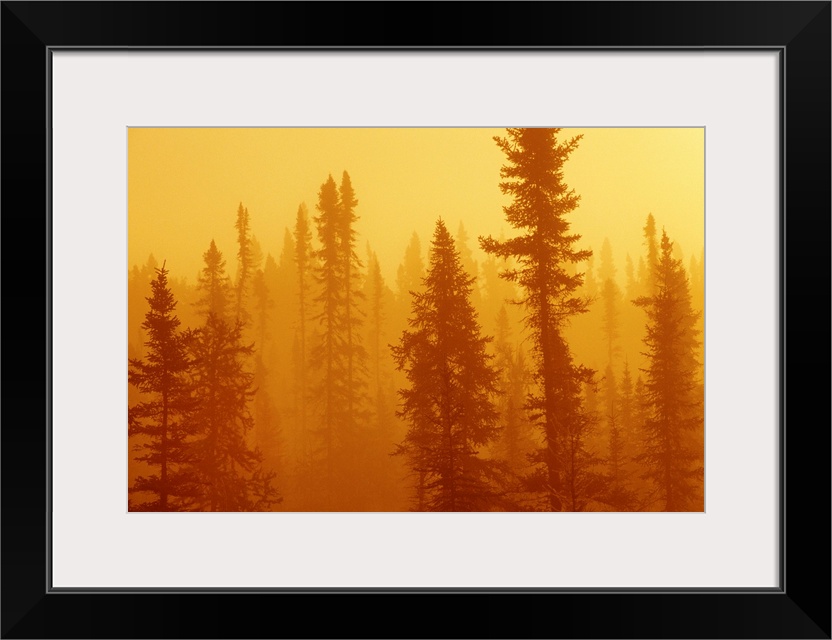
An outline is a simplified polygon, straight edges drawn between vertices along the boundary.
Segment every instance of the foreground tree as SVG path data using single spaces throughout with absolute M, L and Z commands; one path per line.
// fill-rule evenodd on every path
M 667 511 L 687 510 L 697 494 L 703 471 L 699 463 L 704 452 L 694 450 L 689 435 L 703 429 L 701 388 L 697 383 L 699 365 L 695 355 L 698 344 L 696 337 L 697 314 L 692 311 L 688 281 L 681 260 L 673 259 L 671 242 L 663 230 L 653 278 L 654 286 L 652 295 L 635 299 L 635 304 L 646 311 L 648 319 L 644 341 L 648 365 L 644 371 L 643 407 L 646 413 L 643 428 L 645 441 L 643 451 L 635 458 L 647 468 L 642 477 L 652 480 Z
M 199 305 L 203 311 L 204 324 L 194 331 L 188 347 L 192 359 L 191 380 L 194 398 L 198 404 L 193 417 L 198 433 L 191 446 L 193 464 L 199 480 L 200 493 L 194 506 L 200 511 L 269 511 L 282 499 L 272 485 L 274 473 L 265 473 L 262 468 L 263 457 L 259 450 L 249 446 L 248 439 L 255 422 L 251 412 L 251 402 L 255 395 L 254 373 L 249 370 L 254 353 L 253 345 L 244 345 L 242 337 L 243 323 L 238 319 L 230 319 L 230 302 L 232 292 L 222 256 L 213 242 L 204 256 L 205 263 L 200 280 L 201 299 Z
M 487 253 L 515 260 L 515 266 L 503 272 L 503 277 L 523 288 L 520 302 L 525 306 L 527 328 L 532 339 L 536 381 L 539 391 L 531 396 L 527 408 L 543 433 L 544 444 L 535 457 L 542 467 L 536 479 L 539 489 L 545 493 L 548 509 L 554 511 L 578 509 L 587 502 L 583 497 L 594 487 L 585 474 L 592 458 L 585 449 L 586 434 L 591 424 L 581 404 L 581 388 L 592 381 L 593 371 L 574 362 L 563 330 L 572 317 L 587 311 L 588 301 L 576 295 L 584 276 L 571 267 L 589 259 L 592 252 L 573 247 L 581 236 L 569 232 L 570 224 L 566 216 L 577 207 L 580 198 L 563 182 L 563 166 L 570 154 L 577 148 L 580 136 L 561 142 L 557 138 L 560 129 L 509 128 L 505 138 L 495 137 L 498 146 L 506 154 L 507 162 L 501 169 L 501 191 L 514 199 L 504 210 L 507 221 L 524 234 L 505 240 L 480 238 L 481 246 Z
M 486 346 L 490 339 L 483 337 L 470 298 L 474 280 L 463 268 L 453 240 L 441 218 L 436 226 L 423 293 L 414 292 L 408 330 L 404 331 L 393 353 L 397 366 L 407 377 L 408 387 L 400 391 L 401 401 L 399 415 L 410 424 L 405 440 L 395 452 L 406 457 L 411 470 L 421 478 L 422 484 L 417 489 L 417 509 L 432 511 L 484 511 L 496 508 L 499 502 L 492 483 L 496 468 L 494 464 L 479 457 L 478 448 L 495 440 L 498 435 L 498 415 L 491 399 L 496 390 L 497 373 L 491 366 Z
M 252 357 L 253 347 L 241 344 L 242 323 L 236 322 L 232 325 L 213 314 L 209 314 L 205 325 L 196 332 L 192 345 L 194 361 L 194 392 L 200 406 L 195 417 L 201 428 L 200 436 L 192 447 L 202 491 L 199 503 L 200 510 L 229 512 L 234 511 L 268 511 L 282 500 L 271 484 L 274 474 L 262 472 L 263 457 L 259 450 L 251 448 L 248 443 L 248 436 L 254 426 L 254 420 L 250 410 L 250 402 L 256 394 L 253 385 L 254 374 L 246 370 L 246 363 Z
M 129 435 L 143 441 L 134 446 L 140 454 L 134 459 L 158 470 L 158 474 L 138 477 L 129 491 L 133 494 L 150 494 L 151 499 L 132 504 L 132 510 L 151 511 L 173 511 L 187 509 L 197 492 L 195 478 L 188 465 L 191 460 L 188 443 L 197 430 L 191 418 L 195 406 L 188 379 L 192 362 L 187 353 L 187 346 L 192 334 L 179 331 L 180 321 L 174 312 L 177 304 L 168 285 L 168 273 L 164 265 L 156 270 L 156 278 L 151 282 L 152 294 L 148 299 L 149 307 L 142 327 L 146 333 L 146 355 L 143 360 L 133 359 L 129 360 L 128 381 L 149 398 L 132 406 L 128 411 Z

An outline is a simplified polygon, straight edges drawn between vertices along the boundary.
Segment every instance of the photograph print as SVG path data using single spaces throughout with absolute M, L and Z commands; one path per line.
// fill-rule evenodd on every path
M 130 512 L 545 512 L 704 512 L 704 128 L 528 128 L 130 128 L 128 132 L 128 475 L 125 498 Z

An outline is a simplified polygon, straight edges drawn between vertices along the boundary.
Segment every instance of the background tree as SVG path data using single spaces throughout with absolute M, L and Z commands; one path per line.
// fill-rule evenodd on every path
M 228 312 L 229 303 L 232 290 L 230 282 L 225 271 L 226 263 L 212 238 L 208 249 L 203 255 L 204 266 L 197 278 L 198 299 L 195 304 L 197 308 L 204 317 L 209 314 L 213 314 L 220 318 L 225 318 Z
M 640 263 L 640 279 L 644 295 L 649 296 L 653 294 L 656 283 L 656 269 L 658 261 L 658 249 L 656 237 L 656 226 L 655 219 L 652 213 L 649 213 L 643 228 L 644 244 L 646 247 L 646 259 L 644 263 Z
M 237 233 L 238 250 L 237 254 L 238 266 L 236 288 L 236 317 L 243 321 L 247 321 L 247 315 L 245 307 L 246 297 L 251 277 L 254 270 L 250 223 L 250 218 L 247 208 L 244 208 L 241 201 L 238 208 L 235 226 Z
M 492 343 L 494 354 L 494 364 L 498 374 L 498 394 L 494 402 L 500 417 L 501 433 L 493 448 L 496 457 L 505 461 L 511 471 L 515 474 L 520 475 L 528 471 L 528 455 L 534 449 L 530 425 L 524 407 L 528 391 L 529 375 L 526 369 L 524 352 L 511 342 L 511 326 L 506 306 L 503 304 L 497 317 L 495 338 Z
M 319 191 L 317 205 L 318 215 L 314 218 L 321 247 L 317 253 L 318 265 L 315 276 L 318 287 L 318 294 L 315 300 L 319 310 L 320 340 L 311 353 L 311 364 L 317 371 L 320 379 L 315 395 L 318 403 L 321 420 L 320 428 L 315 431 L 321 444 L 315 453 L 324 460 L 323 478 L 325 501 L 330 508 L 334 500 L 336 470 L 336 461 L 341 433 L 338 427 L 343 422 L 346 403 L 346 366 L 342 356 L 343 335 L 342 312 L 345 296 L 340 245 L 339 211 L 340 207 L 336 183 L 330 175 Z
M 505 138 L 495 137 L 498 146 L 506 156 L 507 162 L 502 166 L 500 190 L 514 199 L 504 210 L 508 222 L 524 235 L 500 241 L 491 238 L 480 238 L 481 247 L 488 253 L 516 260 L 516 266 L 503 272 L 503 277 L 523 287 L 521 301 L 526 309 L 526 325 L 533 342 L 538 392 L 531 396 L 527 406 L 542 432 L 544 444 L 536 457 L 543 468 L 537 479 L 541 490 L 546 494 L 548 510 L 559 511 L 579 503 L 571 497 L 574 492 L 589 488 L 576 477 L 585 461 L 584 441 L 589 422 L 581 407 L 581 387 L 592 380 L 593 372 L 584 366 L 576 365 L 562 332 L 571 318 L 586 311 L 588 301 L 575 295 L 584 277 L 571 267 L 588 259 L 592 252 L 573 248 L 580 236 L 569 233 L 570 224 L 566 216 L 577 207 L 580 198 L 563 182 L 563 165 L 571 153 L 577 148 L 580 136 L 561 142 L 556 139 L 560 129 L 526 128 L 509 128 Z
M 213 242 L 204 256 L 205 264 L 200 281 L 201 296 L 199 304 L 203 311 L 204 324 L 193 333 L 189 348 L 193 363 L 191 370 L 193 394 L 198 405 L 193 417 L 200 431 L 191 446 L 195 469 L 199 477 L 200 494 L 196 502 L 197 509 L 212 511 L 237 511 L 270 510 L 282 500 L 272 485 L 274 472 L 265 473 L 262 467 L 263 457 L 259 450 L 248 445 L 248 437 L 254 426 L 254 419 L 251 412 L 251 402 L 255 395 L 254 374 L 250 369 L 254 353 L 253 345 L 243 345 L 242 332 L 243 323 L 238 319 L 229 319 L 227 311 L 231 290 L 222 257 Z
M 306 454 L 308 382 L 307 378 L 308 332 L 307 322 L 310 310 L 309 306 L 312 296 L 312 280 L 315 269 L 314 253 L 307 209 L 305 203 L 298 206 L 294 230 L 295 254 L 298 300 L 296 361 L 297 411 L 300 450 L 302 455 Z
M 343 327 L 345 335 L 346 379 L 346 398 L 347 402 L 346 423 L 347 431 L 358 436 L 361 424 L 366 422 L 368 416 L 367 401 L 368 354 L 362 343 L 363 312 L 361 307 L 364 297 L 361 272 L 363 265 L 356 252 L 357 234 L 355 228 L 358 217 L 355 212 L 358 202 L 348 173 L 344 170 L 339 190 L 340 209 L 339 214 L 340 247 L 344 288 Z
M 245 363 L 253 355 L 253 347 L 241 345 L 241 323 L 230 324 L 210 313 L 205 325 L 196 331 L 191 347 L 194 359 L 194 393 L 200 405 L 195 417 L 201 428 L 201 434 L 192 447 L 202 490 L 199 505 L 202 510 L 222 512 L 268 510 L 281 500 L 276 490 L 270 486 L 274 473 L 265 474 L 262 469 L 263 456 L 258 449 L 249 447 L 247 437 L 255 423 L 248 403 L 256 396 L 253 384 L 254 374 L 246 370 Z
M 699 364 L 694 356 L 697 347 L 696 330 L 697 314 L 692 311 L 688 281 L 681 261 L 673 258 L 671 242 L 663 230 L 653 278 L 654 286 L 652 295 L 639 298 L 634 303 L 646 311 L 648 319 L 644 341 L 648 366 L 643 371 L 645 375 L 643 404 L 647 415 L 643 427 L 645 439 L 643 452 L 636 458 L 647 467 L 644 476 L 652 481 L 658 490 L 666 512 L 686 510 L 695 495 L 702 476 L 702 468 L 697 464 L 703 454 L 691 447 L 686 432 L 701 431 L 703 425 L 701 413 L 702 400 L 697 383 Z
M 619 314 L 619 305 L 621 293 L 615 279 L 616 271 L 612 255 L 612 249 L 609 240 L 605 238 L 601 252 L 601 264 L 599 274 L 601 282 L 601 290 L 600 295 L 603 306 L 603 312 L 601 329 L 607 352 L 607 364 L 613 367 L 615 357 L 620 351 L 619 341 L 620 335 Z
M 469 245 L 469 236 L 462 221 L 460 222 L 455 240 L 457 250 L 458 250 L 462 266 L 466 273 L 474 278 L 471 296 L 471 301 L 478 313 L 482 310 L 482 294 L 479 285 L 479 266 Z
M 147 394 L 151 397 L 130 407 L 128 415 L 130 437 L 144 439 L 133 448 L 140 453 L 135 459 L 159 470 L 158 474 L 137 477 L 130 489 L 130 494 L 151 494 L 151 499 L 132 503 L 132 510 L 151 511 L 172 511 L 188 509 L 196 493 L 195 476 L 189 467 L 190 459 L 189 442 L 196 430 L 191 417 L 195 406 L 188 377 L 192 363 L 187 352 L 187 346 L 191 333 L 179 331 L 180 321 L 174 312 L 177 304 L 168 286 L 168 272 L 164 265 L 156 270 L 156 277 L 151 283 L 152 295 L 146 299 L 149 304 L 142 327 L 147 334 L 145 358 L 129 360 L 128 381 L 143 394 Z
M 493 441 L 498 436 L 497 413 L 492 401 L 496 388 L 497 372 L 492 368 L 486 346 L 490 339 L 483 337 L 470 298 L 474 280 L 463 268 L 452 238 L 440 218 L 436 225 L 423 293 L 413 293 L 410 328 L 403 332 L 399 344 L 392 349 L 398 368 L 406 373 L 408 387 L 399 391 L 401 399 L 399 415 L 409 423 L 409 430 L 396 452 L 406 456 L 411 469 L 424 477 L 420 507 L 430 511 L 482 511 L 496 508 L 498 501 L 492 482 L 495 464 L 478 456 L 478 448 Z

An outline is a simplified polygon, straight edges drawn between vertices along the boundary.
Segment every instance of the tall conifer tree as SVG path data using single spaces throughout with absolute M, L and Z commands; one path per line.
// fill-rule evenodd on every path
M 498 434 L 498 415 L 491 398 L 496 392 L 497 374 L 486 351 L 490 338 L 483 337 L 470 299 L 474 280 L 463 268 L 452 238 L 440 218 L 436 225 L 423 292 L 413 294 L 410 325 L 393 351 L 397 366 L 407 375 L 408 387 L 400 391 L 401 401 L 399 415 L 409 423 L 409 430 L 397 452 L 406 456 L 411 469 L 423 478 L 423 484 L 417 488 L 417 506 L 430 511 L 481 511 L 493 509 L 499 502 L 492 481 L 494 465 L 478 456 L 479 448 L 494 441 Z
M 516 260 L 516 266 L 504 272 L 502 276 L 524 288 L 521 300 L 526 309 L 526 323 L 533 342 L 538 392 L 530 400 L 528 407 L 542 432 L 544 444 L 537 457 L 542 466 L 537 485 L 546 497 L 546 508 L 555 511 L 579 509 L 586 503 L 583 497 L 592 487 L 581 478 L 590 462 L 584 443 L 591 423 L 581 404 L 581 387 L 591 382 L 594 371 L 575 363 L 564 335 L 564 329 L 569 320 L 587 310 L 588 301 L 576 295 L 583 281 L 583 274 L 572 269 L 574 265 L 590 259 L 591 251 L 574 248 L 579 236 L 570 232 L 568 215 L 577 208 L 580 197 L 563 182 L 563 167 L 570 154 L 577 148 L 580 136 L 563 141 L 557 139 L 560 129 L 526 128 L 509 128 L 506 137 L 494 137 L 507 159 L 501 170 L 501 191 L 514 199 L 504 210 L 507 221 L 523 235 L 500 241 L 489 237 L 480 239 L 482 248 L 488 253 Z
M 244 208 L 241 201 L 238 210 L 235 225 L 237 231 L 238 253 L 237 251 L 238 269 L 236 287 L 236 318 L 244 322 L 248 321 L 248 315 L 245 307 L 248 290 L 253 271 L 253 257 L 250 218 L 247 208 Z
M 648 366 L 643 371 L 645 375 L 643 404 L 646 415 L 644 423 L 644 449 L 637 459 L 647 468 L 643 476 L 650 479 L 659 491 L 665 511 L 688 510 L 702 480 L 702 452 L 693 450 L 688 437 L 689 433 L 703 429 L 701 388 L 697 383 L 699 365 L 695 355 L 697 346 L 696 327 L 698 316 L 692 309 L 687 276 L 681 262 L 673 257 L 671 242 L 663 230 L 653 278 L 654 284 L 652 295 L 639 298 L 634 303 L 646 311 L 648 319 L 644 341 Z
M 131 503 L 131 510 L 162 511 L 186 510 L 197 493 L 194 475 L 189 465 L 191 461 L 189 447 L 196 430 L 192 417 L 195 407 L 188 378 L 192 363 L 186 348 L 192 334 L 179 330 L 180 321 L 174 312 L 177 304 L 168 285 L 168 272 L 163 264 L 151 283 L 152 295 L 147 300 L 149 307 L 142 327 L 147 334 L 145 359 L 133 359 L 129 361 L 128 381 L 149 398 L 134 405 L 128 410 L 129 436 L 144 440 L 134 446 L 138 453 L 136 460 L 158 469 L 158 474 L 137 477 L 129 493 L 143 495 L 151 494 L 152 499 Z
M 270 510 L 282 500 L 272 483 L 275 473 L 262 470 L 263 456 L 259 449 L 249 447 L 248 437 L 254 423 L 250 405 L 256 391 L 253 384 L 254 374 L 250 369 L 254 351 L 253 345 L 243 345 L 241 320 L 229 318 L 228 303 L 231 291 L 222 256 L 213 241 L 204 256 L 205 262 L 199 284 L 202 296 L 199 303 L 205 318 L 204 324 L 193 333 L 193 339 L 189 341 L 190 354 L 193 359 L 192 378 L 194 397 L 198 404 L 194 417 L 200 432 L 190 447 L 200 484 L 200 494 L 196 503 L 197 509 L 209 511 L 235 511 Z

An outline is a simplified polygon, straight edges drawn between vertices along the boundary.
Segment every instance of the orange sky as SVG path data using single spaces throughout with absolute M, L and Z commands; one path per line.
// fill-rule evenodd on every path
M 348 170 L 359 201 L 357 209 L 360 257 L 368 240 L 377 253 L 388 285 L 394 286 L 396 270 L 413 230 L 419 233 L 426 251 L 437 216 L 443 216 L 453 234 L 462 220 L 469 236 L 511 234 L 500 207 L 507 201 L 498 188 L 500 168 L 505 158 L 491 138 L 505 133 L 503 129 L 362 129 L 130 128 L 128 134 L 128 267 L 145 261 L 151 252 L 175 274 L 193 280 L 202 265 L 202 255 L 213 237 L 226 258 L 230 275 L 234 273 L 236 210 L 241 201 L 250 212 L 252 229 L 265 254 L 280 255 L 285 227 L 292 227 L 299 202 L 305 202 L 314 216 L 318 189 L 330 172 L 339 183 L 342 171 Z M 584 236 L 578 247 L 599 250 L 605 237 L 610 239 L 621 279 L 627 252 L 636 260 L 641 253 L 641 229 L 650 211 L 684 252 L 685 262 L 704 247 L 704 129 L 632 129 L 563 129 L 560 136 L 585 135 L 565 166 L 565 180 L 581 197 L 580 208 L 571 215 L 573 230 Z

